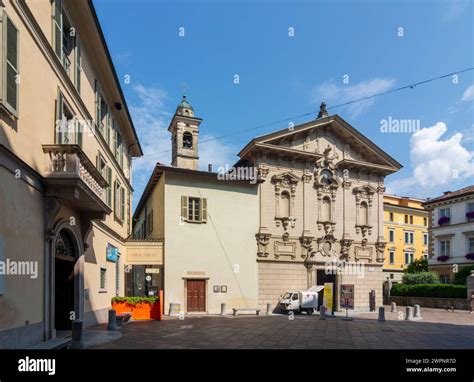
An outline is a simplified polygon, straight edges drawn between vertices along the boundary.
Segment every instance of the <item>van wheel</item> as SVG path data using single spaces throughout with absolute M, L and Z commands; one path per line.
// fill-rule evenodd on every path
M 312 315 L 313 311 L 312 309 L 308 309 L 307 312 L 308 315 Z

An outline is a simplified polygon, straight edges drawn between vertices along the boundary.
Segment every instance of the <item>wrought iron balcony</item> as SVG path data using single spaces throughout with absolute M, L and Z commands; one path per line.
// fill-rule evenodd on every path
M 43 145 L 45 165 L 44 175 L 48 190 L 47 191 L 49 195 L 55 196 L 72 204 L 76 208 L 80 210 L 95 212 L 99 212 L 108 214 L 112 211 L 105 202 L 105 189 L 108 185 L 106 180 L 78 145 L 72 144 L 56 144 L 54 145 Z

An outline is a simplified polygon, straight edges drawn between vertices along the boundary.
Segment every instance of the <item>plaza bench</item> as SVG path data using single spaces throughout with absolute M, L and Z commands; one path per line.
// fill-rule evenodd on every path
M 247 311 L 247 312 L 251 312 L 255 311 L 256 313 L 256 315 L 260 315 L 260 309 L 256 308 L 232 308 L 233 312 L 233 315 L 236 316 L 238 315 L 238 312 Z
M 116 315 L 116 322 L 118 326 L 123 326 L 123 325 L 128 323 L 130 320 L 132 316 L 132 313 L 128 312 L 126 312 Z

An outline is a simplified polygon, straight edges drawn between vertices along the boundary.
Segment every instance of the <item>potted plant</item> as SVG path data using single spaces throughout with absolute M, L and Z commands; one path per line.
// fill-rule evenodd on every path
M 148 320 L 152 319 L 159 320 L 160 318 L 160 302 L 158 297 L 112 297 L 112 308 L 115 309 L 117 314 L 126 313 L 132 313 L 132 319 L 143 320 Z
M 469 253 L 465 255 L 466 259 L 473 260 L 474 260 L 474 253 Z
M 472 212 L 467 212 L 466 215 L 466 217 L 469 221 L 474 219 L 474 211 L 470 211 Z
M 448 216 L 444 216 L 440 218 L 439 217 L 438 224 L 439 225 L 441 225 L 449 223 L 450 219 Z
M 438 261 L 443 262 L 447 261 L 449 258 L 449 256 L 443 255 L 442 256 L 438 256 L 437 259 Z

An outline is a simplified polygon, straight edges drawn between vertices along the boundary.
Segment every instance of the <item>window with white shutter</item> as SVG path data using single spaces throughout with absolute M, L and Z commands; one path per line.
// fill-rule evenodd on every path
M 1 71 L 2 73 L 1 77 L 2 81 L 1 92 L 1 106 L 12 116 L 18 119 L 19 99 L 19 85 L 20 81 L 19 70 L 19 35 L 18 30 L 12 21 L 7 15 L 6 12 L 3 12 L 1 23 L 2 29 L 2 41 L 3 45 L 1 66 L 2 65 Z

